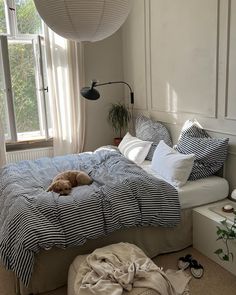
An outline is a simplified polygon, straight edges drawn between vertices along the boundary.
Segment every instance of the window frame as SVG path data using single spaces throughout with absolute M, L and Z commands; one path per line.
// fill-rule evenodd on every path
M 37 145 L 39 145 L 41 141 L 44 147 L 46 142 L 50 147 L 52 144 L 52 138 L 49 134 L 49 125 L 47 111 L 47 104 L 45 92 L 48 92 L 48 88 L 45 84 L 42 43 L 44 39 L 43 35 L 31 34 L 18 34 L 17 19 L 15 0 L 4 0 L 6 25 L 7 33 L 5 34 L 0 34 L 0 48 L 2 56 L 3 70 L 3 79 L 5 84 L 6 102 L 6 113 L 9 125 L 10 139 L 6 141 L 6 148 L 15 149 L 18 145 L 23 146 L 27 145 L 28 147 Z M 39 118 L 40 134 L 44 134 L 42 138 L 31 138 L 24 140 L 19 140 L 17 133 L 17 127 L 15 118 L 14 103 L 14 98 L 11 79 L 9 55 L 8 52 L 8 42 L 14 41 L 26 43 L 31 42 L 34 56 L 35 87 L 35 91 L 37 98 L 37 106 Z

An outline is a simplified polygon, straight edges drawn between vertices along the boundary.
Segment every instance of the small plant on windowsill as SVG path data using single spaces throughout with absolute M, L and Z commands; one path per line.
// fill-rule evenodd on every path
M 218 226 L 217 227 L 217 233 L 216 233 L 218 237 L 217 240 L 222 240 L 225 245 L 225 249 L 224 250 L 221 248 L 217 249 L 214 253 L 217 254 L 220 259 L 224 261 L 233 261 L 234 257 L 233 253 L 230 251 L 229 246 L 229 241 L 233 241 L 234 239 L 236 242 L 236 211 L 233 212 L 234 215 L 234 219 L 233 224 L 229 226 L 226 219 L 222 221 L 221 222 L 224 228 L 223 229 Z
M 116 103 L 112 104 L 109 110 L 108 116 L 108 120 L 115 132 L 119 134 L 119 137 L 114 138 L 114 144 L 118 146 L 120 142 L 122 139 L 122 132 L 123 130 L 127 130 L 128 126 L 129 123 L 131 118 L 131 114 L 129 110 L 125 105 L 126 104 L 119 103 Z

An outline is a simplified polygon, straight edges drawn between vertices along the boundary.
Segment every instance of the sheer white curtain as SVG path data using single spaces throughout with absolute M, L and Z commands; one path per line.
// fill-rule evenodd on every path
M 77 153 L 83 151 L 85 127 L 85 100 L 80 98 L 80 87 L 83 83 L 84 72 L 83 55 L 83 44 L 82 44 L 67 40 L 57 35 L 46 26 L 45 27 L 45 41 L 47 61 L 48 71 L 48 85 L 49 89 L 50 105 L 53 123 L 54 152 L 54 156 L 72 153 Z
M 0 120 L 0 167 L 1 167 L 6 164 L 6 155 L 5 142 L 5 138 L 2 122 L 1 117 Z

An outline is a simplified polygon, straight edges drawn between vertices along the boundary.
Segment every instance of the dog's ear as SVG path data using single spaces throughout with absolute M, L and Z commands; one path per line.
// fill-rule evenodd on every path
M 46 191 L 48 192 L 53 190 L 53 185 L 50 185 Z

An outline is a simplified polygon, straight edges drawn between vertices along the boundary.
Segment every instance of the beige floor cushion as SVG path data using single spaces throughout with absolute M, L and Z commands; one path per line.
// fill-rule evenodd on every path
M 68 291 L 67 295 L 76 295 L 75 291 L 74 290 L 74 284 L 76 275 L 80 266 L 82 262 L 86 259 L 87 255 L 80 255 L 76 257 L 73 262 L 70 266 L 68 276 Z M 123 295 L 159 295 L 157 292 L 151 289 L 143 288 L 133 288 L 132 291 L 128 292 L 124 291 Z

